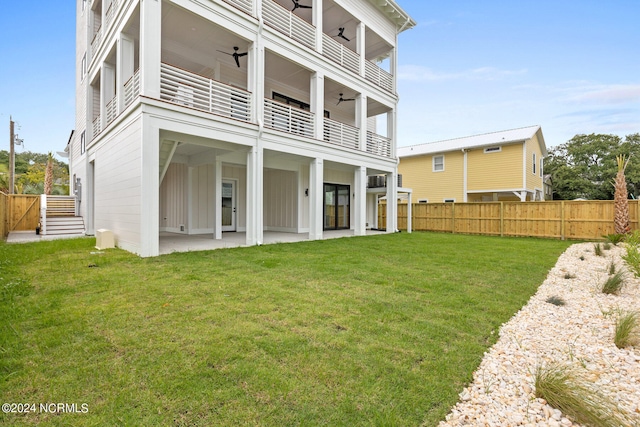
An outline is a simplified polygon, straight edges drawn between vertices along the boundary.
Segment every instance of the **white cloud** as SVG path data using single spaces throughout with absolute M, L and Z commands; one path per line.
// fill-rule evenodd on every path
M 481 67 L 473 69 L 456 72 L 438 72 L 427 67 L 415 65 L 405 65 L 399 67 L 398 79 L 410 81 L 432 81 L 459 80 L 481 80 L 485 81 L 494 80 L 500 80 L 512 76 L 526 74 L 528 69 L 512 70 L 503 70 L 493 67 Z
M 610 105 L 615 104 L 625 104 L 640 101 L 640 84 L 634 84 L 624 85 L 615 84 L 611 85 L 604 85 L 580 87 L 572 89 L 573 95 L 569 96 L 568 101 L 582 103 L 593 103 Z

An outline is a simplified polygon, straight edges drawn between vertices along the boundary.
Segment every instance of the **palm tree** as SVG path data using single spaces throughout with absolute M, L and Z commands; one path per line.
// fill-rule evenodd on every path
M 45 171 L 44 186 L 44 195 L 51 195 L 53 182 L 53 154 L 49 151 L 48 155 L 46 167 Z
M 625 171 L 630 159 L 623 155 L 616 156 L 618 170 L 614 182 L 614 186 L 615 190 L 614 195 L 614 207 L 615 211 L 614 216 L 614 225 L 615 233 L 620 234 L 627 234 L 630 230 L 630 226 L 628 200 L 628 193 L 625 175 Z

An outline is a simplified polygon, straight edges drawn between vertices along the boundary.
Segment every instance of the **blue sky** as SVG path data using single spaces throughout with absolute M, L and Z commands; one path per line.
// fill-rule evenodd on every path
M 400 35 L 398 138 L 401 146 L 541 124 L 548 148 L 562 144 L 578 133 L 612 133 L 622 136 L 640 131 L 640 0 L 528 1 L 476 0 L 447 1 L 397 0 L 419 25 Z M 18 134 L 24 139 L 26 150 L 44 153 L 63 149 L 74 126 L 74 84 L 75 2 L 70 0 L 52 2 L 37 0 L 31 3 L 5 2 L 0 19 L 0 125 L 0 149 L 8 150 L 9 115 L 19 124 Z

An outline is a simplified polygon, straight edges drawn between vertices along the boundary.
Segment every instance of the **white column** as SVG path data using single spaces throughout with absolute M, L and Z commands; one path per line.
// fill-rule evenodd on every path
M 159 133 L 159 129 L 151 123 L 148 117 L 142 116 L 143 124 L 141 136 L 141 161 L 140 216 L 140 254 L 142 257 L 151 256 L 157 256 L 159 253 L 159 189 L 159 147 L 160 142 Z
M 463 149 L 463 202 L 468 202 L 468 156 L 467 151 Z
M 363 166 L 356 167 L 354 179 L 355 188 L 354 189 L 355 196 L 354 203 L 354 234 L 357 236 L 366 235 L 366 231 L 367 213 L 366 209 L 367 205 L 367 168 Z
M 133 75 L 134 71 L 134 40 L 130 37 L 121 33 L 117 46 L 116 75 L 118 103 L 118 113 L 122 112 L 124 109 L 125 96 L 124 98 L 124 86 Z
M 364 23 L 360 22 L 356 28 L 356 51 L 359 55 L 359 74 L 363 77 L 365 76 L 366 44 L 366 27 Z
M 310 168 L 309 199 L 310 206 L 309 215 L 309 240 L 321 240 L 323 236 L 323 210 L 324 206 L 323 201 L 323 171 L 324 173 L 323 159 L 316 158 L 311 161 Z
M 390 149 L 391 153 L 391 158 L 397 158 L 397 127 L 396 125 L 397 121 L 396 106 L 387 113 L 387 136 L 391 141 L 391 145 Z
M 407 233 L 411 233 L 412 231 L 412 194 L 410 190 L 407 194 L 408 198 L 407 217 Z
M 157 0 L 141 0 L 140 5 L 140 68 L 141 72 L 140 77 L 140 87 L 141 95 L 153 98 L 160 98 L 160 75 L 161 53 L 161 24 L 162 20 L 161 11 L 161 1 Z
M 320 72 L 316 72 L 311 75 L 310 90 L 310 110 L 315 114 L 314 119 L 314 137 L 319 140 L 323 140 L 324 130 L 324 77 Z
M 248 81 L 247 83 L 248 91 L 252 93 L 253 98 L 251 122 L 255 123 L 263 119 L 264 103 L 264 85 L 265 63 L 265 56 L 264 47 L 261 42 L 261 35 L 258 33 L 257 40 L 252 43 L 249 49 L 248 62 Z
M 214 202 L 214 239 L 218 240 L 222 239 L 222 202 L 221 198 L 222 192 L 222 162 L 216 158 L 214 162 L 214 196 L 213 194 Z
M 386 180 L 387 190 L 386 194 L 387 202 L 386 209 L 387 207 L 387 220 L 386 229 L 387 233 L 391 233 L 396 232 L 397 228 L 397 171 L 386 174 Z
M 186 226 L 187 230 L 187 234 L 191 234 L 193 229 L 195 229 L 194 224 L 194 202 L 195 198 L 193 192 L 193 172 L 194 168 L 190 166 L 187 169 L 187 222 Z
M 246 201 L 246 245 L 259 245 L 263 243 L 263 151 L 262 147 L 259 146 L 250 148 L 247 154 L 247 178 Z
M 366 151 L 367 131 L 367 122 L 368 124 L 367 115 L 368 114 L 367 107 L 367 97 L 362 94 L 357 94 L 356 99 L 355 112 L 356 126 L 359 130 L 359 150 Z
M 322 0 L 312 0 L 312 23 L 315 27 L 316 31 L 315 34 L 316 40 L 316 44 L 315 48 L 317 52 L 322 53 L 323 33 L 323 4 Z
M 394 46 L 390 53 L 390 73 L 392 76 L 392 93 L 397 94 L 397 75 L 398 65 L 397 54 L 397 50 Z M 396 35 L 396 41 L 395 46 L 399 45 L 398 44 L 398 39 Z

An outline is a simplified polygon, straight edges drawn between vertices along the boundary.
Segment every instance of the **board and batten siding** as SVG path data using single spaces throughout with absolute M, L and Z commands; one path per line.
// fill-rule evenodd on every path
M 265 230 L 297 232 L 298 220 L 298 181 L 296 172 L 283 170 L 271 169 L 264 169 L 264 192 L 263 196 L 264 204 L 264 224 Z
M 484 153 L 484 148 L 472 149 L 468 151 L 467 155 L 468 175 L 467 174 L 468 183 L 467 187 L 468 191 L 490 191 L 506 189 L 518 189 L 523 187 L 523 146 L 521 142 L 516 144 L 502 145 L 499 152 Z
M 160 209 L 159 216 L 160 231 L 165 231 L 180 232 L 180 225 L 185 225 L 185 232 L 188 227 L 188 214 L 187 210 L 188 200 L 188 168 L 186 164 L 176 163 L 171 163 L 168 168 L 160 187 L 160 194 L 159 205 Z
M 140 253 L 141 247 L 141 220 L 141 204 L 142 196 L 141 191 L 142 175 L 140 166 L 142 162 L 141 155 L 141 146 L 142 142 L 141 131 L 141 116 L 119 132 L 112 133 L 110 138 L 97 149 L 95 159 L 95 215 L 95 229 L 112 229 L 118 246 L 135 253 Z
M 427 199 L 430 203 L 440 203 L 447 199 L 454 199 L 458 202 L 464 201 L 464 190 L 463 186 L 464 172 L 464 155 L 460 150 L 442 153 L 405 157 L 401 158 L 398 169 L 403 178 L 403 187 L 412 188 L 412 199 L 415 201 Z M 444 156 L 444 171 L 433 172 L 433 157 Z

